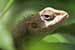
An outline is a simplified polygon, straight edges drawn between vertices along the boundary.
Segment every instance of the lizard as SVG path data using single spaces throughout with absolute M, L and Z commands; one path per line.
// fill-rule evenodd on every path
M 64 23 L 64 22 L 69 16 L 69 15 L 66 11 L 55 9 L 51 7 L 47 7 L 37 13 L 30 16 L 26 17 L 17 25 L 16 26 L 13 30 L 13 39 L 16 50 L 20 50 L 22 49 L 20 49 L 21 47 L 21 46 L 23 39 L 28 39 L 32 37 L 36 39 L 37 41 L 36 37 L 43 37 L 39 39 L 41 39 L 47 35 L 48 35 L 48 32 L 52 32 L 53 31 Z

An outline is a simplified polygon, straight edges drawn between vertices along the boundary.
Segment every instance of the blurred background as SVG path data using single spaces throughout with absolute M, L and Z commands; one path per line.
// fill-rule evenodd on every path
M 38 43 L 32 42 L 34 43 L 33 47 L 30 41 L 30 44 L 26 47 L 28 48 L 23 48 L 23 50 L 26 50 L 24 49 L 29 50 L 75 50 L 75 0 L 0 0 L 0 50 L 15 50 L 13 43 L 12 36 L 11 36 L 12 34 L 10 30 L 11 30 L 16 23 L 20 23 L 18 22 L 23 19 L 23 18 L 32 14 L 34 14 L 38 12 L 44 8 L 48 7 L 52 7 L 58 9 L 64 10 L 68 12 L 69 14 L 69 19 L 59 28 L 54 31 L 53 34 L 49 35 L 48 35 L 41 40 L 42 41 L 36 42 Z

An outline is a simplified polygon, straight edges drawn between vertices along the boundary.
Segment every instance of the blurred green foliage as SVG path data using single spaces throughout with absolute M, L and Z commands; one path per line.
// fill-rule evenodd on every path
M 62 25 L 63 26 L 55 30 L 52 34 L 45 37 L 43 39 L 36 43 L 35 41 L 31 41 L 34 43 L 30 43 L 32 42 L 30 41 L 28 46 L 27 46 L 26 50 L 75 50 L 75 0 L 0 0 L 0 48 L 4 50 L 15 50 L 13 44 L 12 38 L 10 30 L 11 30 L 13 26 L 21 20 L 22 20 L 23 17 L 25 16 L 25 17 L 35 13 L 46 7 L 51 7 L 64 10 L 68 12 L 70 16 L 68 20 Z

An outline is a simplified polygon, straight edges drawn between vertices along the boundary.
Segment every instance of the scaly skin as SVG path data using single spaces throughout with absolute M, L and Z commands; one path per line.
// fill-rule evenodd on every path
M 64 11 L 61 10 L 56 10 L 57 9 L 51 8 L 51 7 L 48 7 L 42 10 L 38 13 L 31 16 L 25 18 L 14 28 L 14 30 L 13 30 L 13 40 L 14 40 L 15 48 L 16 48 L 16 50 L 22 50 L 22 49 L 20 49 L 23 41 L 23 39 L 30 39 L 32 37 L 35 38 L 35 40 L 38 40 L 39 39 L 39 40 L 42 39 L 43 37 L 46 36 L 48 33 L 47 32 L 51 32 L 60 26 L 61 26 L 62 23 L 64 23 L 64 21 L 68 18 L 69 15 L 68 15 L 68 13 Z M 42 37 L 40 39 L 38 37 Z M 38 39 L 36 39 L 37 37 Z

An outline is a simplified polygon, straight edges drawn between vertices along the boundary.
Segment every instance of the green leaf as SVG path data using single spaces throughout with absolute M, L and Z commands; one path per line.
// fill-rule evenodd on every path
M 49 35 L 42 40 L 45 40 L 46 42 L 53 43 L 70 43 L 63 35 L 55 33 L 56 34 L 50 35 Z
M 13 47 L 11 35 L 9 33 L 11 32 L 8 32 L 5 28 L 5 24 L 3 23 L 6 23 L 2 21 L 4 21 L 6 17 L 3 16 L 7 13 L 7 12 L 11 6 L 13 2 L 13 0 L 0 0 L 0 47 L 1 49 L 10 50 L 14 50 L 14 47 Z

